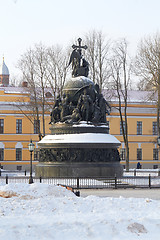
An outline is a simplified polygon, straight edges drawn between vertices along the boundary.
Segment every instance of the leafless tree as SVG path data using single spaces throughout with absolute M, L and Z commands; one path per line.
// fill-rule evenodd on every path
M 40 112 L 40 108 L 38 102 L 38 94 L 36 90 L 37 86 L 36 85 L 36 73 L 34 68 L 35 64 L 34 59 L 34 51 L 31 49 L 29 49 L 22 55 L 20 60 L 18 62 L 17 67 L 21 70 L 22 74 L 23 81 L 27 82 L 28 84 L 27 90 L 29 95 L 30 95 L 30 103 L 27 105 L 22 103 L 21 105 L 19 104 L 17 104 L 17 106 L 22 112 L 31 122 L 33 125 L 34 123 L 34 119 L 37 123 L 37 126 L 39 138 L 40 141 L 42 135 L 40 129 L 40 116 L 39 118 Z M 32 113 L 30 114 L 26 113 L 26 110 L 30 112 Z
M 155 35 L 146 37 L 142 40 L 141 41 L 138 47 L 138 49 L 135 64 L 135 71 L 138 76 L 141 77 L 139 84 L 140 87 L 145 90 L 152 90 L 158 93 L 157 114 L 157 122 L 158 134 L 160 137 L 160 116 L 159 118 L 160 112 L 160 34 L 156 33 Z
M 41 43 L 38 44 L 36 44 L 22 55 L 18 63 L 18 67 L 21 71 L 23 76 L 23 81 L 26 81 L 28 84 L 28 90 L 30 93 L 32 106 L 34 107 L 33 111 L 37 113 L 36 114 L 37 124 L 39 124 L 40 112 L 42 116 L 42 128 L 43 136 L 45 136 L 45 113 L 49 110 L 51 110 L 51 102 L 48 102 L 48 98 L 46 96 L 48 90 L 53 96 L 54 101 L 56 94 L 62 94 L 62 90 L 65 82 L 68 69 L 66 67 L 68 63 L 69 55 L 65 55 L 62 48 L 59 45 L 55 46 L 47 47 Z M 40 125 L 39 130 L 40 132 Z
M 37 88 L 36 91 L 38 91 L 38 95 L 40 100 L 42 111 L 42 120 L 43 130 L 43 134 L 45 137 L 45 107 L 46 103 L 45 92 L 45 88 L 47 84 L 46 74 L 47 64 L 47 51 L 45 46 L 40 43 L 35 45 L 34 54 L 34 67 L 36 78 L 36 84 Z
M 101 31 L 97 31 L 93 30 L 85 35 L 85 43 L 88 47 L 86 54 L 87 60 L 89 61 L 90 67 L 90 77 L 95 83 L 99 84 L 100 89 L 102 90 L 102 88 L 106 87 L 108 80 L 110 71 L 109 70 L 109 62 L 110 52 L 109 54 L 110 46 L 110 40 L 106 40 L 105 36 L 104 35 Z
M 65 83 L 68 70 L 67 66 L 69 61 L 69 55 L 65 53 L 64 52 L 62 48 L 58 45 L 54 46 L 48 47 L 47 52 L 48 57 L 47 58 L 47 85 L 48 83 L 50 88 L 51 87 L 54 97 L 55 100 L 56 94 L 58 94 L 62 95 L 62 90 Z
M 111 68 L 111 80 L 114 84 L 115 94 L 118 99 L 118 110 L 120 115 L 120 119 L 123 137 L 126 150 L 126 169 L 128 172 L 129 168 L 129 151 L 128 134 L 128 130 L 127 111 L 128 91 L 129 85 L 130 83 L 131 65 L 128 58 L 128 51 L 127 49 L 128 45 L 126 40 L 122 39 L 115 43 L 113 47 L 113 57 L 112 57 L 110 66 Z
M 96 67 L 97 55 L 96 46 L 97 42 L 96 38 L 97 40 L 97 35 L 95 30 L 86 34 L 85 38 L 86 44 L 88 47 L 86 56 L 87 56 L 90 66 L 90 75 L 93 77 L 91 77 L 94 83 L 95 81 L 96 83 Z

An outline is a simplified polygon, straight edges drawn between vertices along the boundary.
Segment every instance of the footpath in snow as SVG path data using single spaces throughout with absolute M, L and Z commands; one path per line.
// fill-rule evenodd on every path
M 154 200 L 160 200 L 160 189 L 146 189 L 140 188 L 134 189 L 128 188 L 130 189 L 84 189 L 80 190 L 80 193 L 81 197 L 86 197 L 92 195 L 102 197 L 112 197 L 117 198 L 121 197 L 128 198 L 148 198 Z

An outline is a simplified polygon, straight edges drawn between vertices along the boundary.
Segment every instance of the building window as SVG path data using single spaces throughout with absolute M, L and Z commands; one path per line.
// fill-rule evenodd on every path
M 122 122 L 120 122 L 120 135 L 123 135 L 122 128 Z M 125 131 L 125 121 L 123 121 L 124 133 Z
M 34 150 L 34 159 L 35 161 L 39 161 L 39 150 Z
M 16 132 L 17 134 L 21 134 L 22 132 L 22 119 L 17 119 L 16 122 Z
M 152 127 L 153 136 L 154 135 L 158 135 L 157 122 L 153 122 Z
M 4 119 L 0 119 L 0 134 L 3 134 L 4 132 Z
M 153 165 L 153 169 L 158 169 L 158 165 Z
M 20 171 L 22 170 L 22 166 L 17 166 L 17 170 Z
M 40 120 L 34 120 L 34 134 L 39 134 L 40 124 Z
M 2 148 L 0 148 L 0 161 L 3 161 L 4 159 L 4 149 Z
M 142 135 L 142 121 L 137 121 L 137 135 Z
M 142 160 L 142 150 L 143 149 L 139 148 L 137 150 L 137 158 L 138 162 L 140 160 Z
M 126 160 L 126 149 L 125 148 L 121 148 L 120 151 L 120 156 L 121 160 Z
M 22 149 L 20 148 L 16 148 L 16 161 L 21 161 L 22 159 Z
M 155 148 L 153 150 L 153 160 L 158 160 L 158 150 L 159 149 Z

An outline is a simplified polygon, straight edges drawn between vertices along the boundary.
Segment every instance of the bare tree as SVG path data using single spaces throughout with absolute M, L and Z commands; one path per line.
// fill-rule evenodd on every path
M 40 43 L 35 45 L 34 54 L 34 66 L 36 77 L 36 85 L 38 86 L 36 90 L 37 92 L 38 90 L 38 95 L 40 100 L 42 111 L 42 118 L 43 132 L 43 136 L 45 136 L 45 107 L 46 103 L 45 92 L 45 88 L 47 84 L 46 74 L 47 64 L 47 51 L 45 46 Z
M 34 59 L 34 51 L 31 49 L 29 49 L 22 55 L 20 60 L 18 62 L 17 67 L 21 70 L 23 77 L 23 81 L 26 81 L 28 84 L 27 90 L 29 95 L 30 95 L 30 103 L 28 104 L 22 103 L 17 105 L 17 106 L 26 117 L 30 120 L 33 125 L 35 120 L 37 122 L 37 126 L 39 138 L 40 141 L 42 135 L 40 129 L 40 119 L 39 114 L 40 116 L 40 111 L 38 101 L 38 94 L 36 90 L 37 86 L 36 85 L 36 73 L 34 67 L 35 66 Z M 26 113 L 26 110 L 30 112 L 32 113 L 30 114 Z
M 100 89 L 102 90 L 102 88 L 106 87 L 108 80 L 110 72 L 109 69 L 109 60 L 110 52 L 109 54 L 110 46 L 110 40 L 106 40 L 104 35 L 100 30 L 99 32 L 94 30 L 85 35 L 85 43 L 88 47 L 87 51 L 86 52 L 88 62 L 89 60 L 90 66 L 90 76 L 93 81 L 94 82 L 98 84 L 99 84 Z
M 127 111 L 128 91 L 130 80 L 131 69 L 131 65 L 128 60 L 127 43 L 128 42 L 124 39 L 120 40 L 121 41 L 116 42 L 113 48 L 113 55 L 110 66 L 111 66 L 111 80 L 113 81 L 115 90 L 116 97 L 118 98 L 118 110 L 120 115 L 120 119 L 122 132 L 123 137 L 126 150 L 126 169 L 128 172 L 129 168 L 129 151 L 128 134 L 128 130 Z
M 96 69 L 97 53 L 96 49 L 97 41 L 97 35 L 95 30 L 91 32 L 90 31 L 87 35 L 86 33 L 85 40 L 88 47 L 87 51 L 86 52 L 87 57 L 90 65 L 90 74 L 92 79 L 95 84 L 96 80 Z
M 145 90 L 152 90 L 158 93 L 157 114 L 157 122 L 158 134 L 160 137 L 160 116 L 159 118 L 160 112 L 160 34 L 158 33 L 156 34 L 148 37 L 141 40 L 140 45 L 139 43 L 135 64 L 135 71 L 137 75 L 141 77 L 141 82 L 140 80 L 139 86 Z
M 43 136 L 45 136 L 45 113 L 49 110 L 51 110 L 51 105 L 46 96 L 47 90 L 52 94 L 54 99 L 55 99 L 56 94 L 62 94 L 62 90 L 65 82 L 68 69 L 66 67 L 68 63 L 69 55 L 65 55 L 61 47 L 59 46 L 46 47 L 41 43 L 34 45 L 31 49 L 27 50 L 21 57 L 18 63 L 18 67 L 21 71 L 23 75 L 23 81 L 26 81 L 28 84 L 28 90 L 30 94 L 31 98 L 31 103 L 30 107 L 32 107 L 36 117 L 35 118 L 37 122 L 37 126 L 39 129 L 39 135 L 41 137 L 39 121 L 40 117 L 40 113 L 42 117 L 42 128 Z
M 62 95 L 62 90 L 65 83 L 68 70 L 67 66 L 69 61 L 69 54 L 64 53 L 63 48 L 58 45 L 54 46 L 48 47 L 47 52 L 48 57 L 47 58 L 47 82 L 51 88 L 54 95 L 54 100 L 56 96 L 56 94 L 58 94 Z

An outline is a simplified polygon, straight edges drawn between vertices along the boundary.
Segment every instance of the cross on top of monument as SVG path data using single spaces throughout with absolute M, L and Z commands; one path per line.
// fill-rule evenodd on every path
M 80 45 L 74 45 L 73 43 L 72 48 L 75 49 L 76 49 L 80 51 L 81 53 L 81 49 L 85 49 L 85 51 L 88 47 L 86 45 L 82 46 L 81 44 L 82 40 L 81 38 L 78 38 L 78 44 Z
M 72 47 L 74 50 L 72 51 L 68 65 L 69 66 L 72 62 L 72 77 L 83 76 L 87 77 L 88 76 L 89 68 L 89 64 L 84 58 L 82 54 L 82 49 L 85 49 L 85 51 L 88 47 L 86 45 L 82 46 L 81 44 L 82 40 L 81 38 L 78 38 L 78 45 L 72 45 Z

